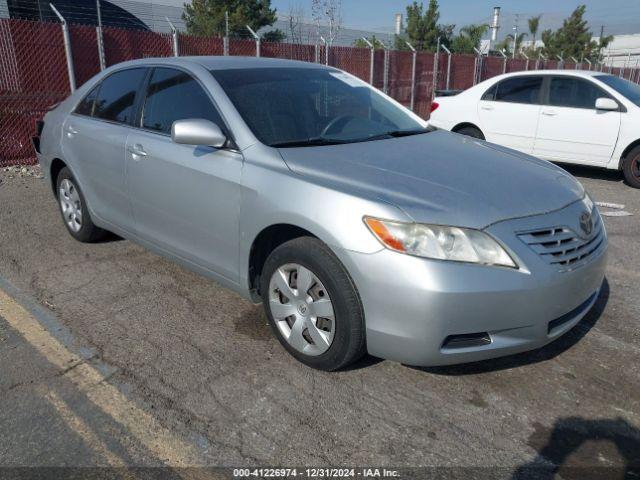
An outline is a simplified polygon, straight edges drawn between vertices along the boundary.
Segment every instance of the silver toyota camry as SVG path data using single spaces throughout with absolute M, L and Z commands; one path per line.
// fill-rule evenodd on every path
M 335 68 L 283 60 L 230 57 L 185 57 L 141 60 L 115 65 L 93 78 L 39 121 L 34 144 L 70 235 L 82 242 L 99 241 L 107 230 L 138 243 L 224 285 L 256 303 L 262 302 L 275 336 L 295 358 L 316 369 L 338 370 L 366 353 L 412 365 L 441 365 L 474 361 L 538 348 L 566 333 L 590 310 L 597 298 L 605 273 L 607 236 L 599 213 L 579 182 L 563 170 L 547 162 L 479 140 L 429 128 L 422 119 L 361 80 Z

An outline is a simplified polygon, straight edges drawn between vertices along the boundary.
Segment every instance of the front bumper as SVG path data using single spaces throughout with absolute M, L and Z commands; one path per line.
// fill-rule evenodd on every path
M 421 259 L 386 250 L 369 255 L 342 250 L 336 252 L 351 274 L 360 294 L 365 313 L 367 346 L 370 354 L 411 365 L 432 366 L 471 362 L 536 349 L 554 340 L 569 330 L 583 318 L 596 301 L 605 273 L 607 250 L 606 233 L 603 244 L 585 261 L 571 271 L 561 271 L 547 263 L 515 236 L 514 231 L 545 222 L 558 222 L 581 207 L 574 205 L 552 214 L 499 223 L 485 230 L 503 241 L 524 268 L 515 269 Z M 464 342 L 468 334 L 487 334 L 489 341 Z M 451 338 L 464 340 L 450 342 Z

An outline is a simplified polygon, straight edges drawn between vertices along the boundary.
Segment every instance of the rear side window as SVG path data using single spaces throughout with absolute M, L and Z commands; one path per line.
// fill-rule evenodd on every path
M 75 110 L 76 114 L 87 116 L 92 116 L 93 112 L 94 103 L 98 93 L 99 85 L 97 85 L 89 92 L 77 106 Z
M 129 124 L 132 122 L 134 114 L 134 102 L 136 94 L 141 85 L 147 70 L 144 68 L 137 68 L 117 72 L 109 76 L 103 80 L 98 92 L 95 104 L 93 117 L 116 122 Z
M 184 119 L 206 119 L 215 123 L 224 131 L 224 125 L 220 116 L 204 90 L 192 76 L 182 71 L 169 68 L 154 68 L 147 90 L 142 120 L 142 124 L 144 128 L 168 134 L 174 121 Z
M 528 104 L 538 104 L 543 81 L 542 77 L 524 76 L 518 76 L 504 80 L 497 85 L 497 89 L 495 93 L 495 101 Z
M 577 77 L 555 77 L 551 79 L 549 90 L 549 104 L 553 106 L 564 107 L 588 109 L 595 109 L 595 103 L 598 98 L 611 98 L 610 95 L 591 82 L 578 78 Z

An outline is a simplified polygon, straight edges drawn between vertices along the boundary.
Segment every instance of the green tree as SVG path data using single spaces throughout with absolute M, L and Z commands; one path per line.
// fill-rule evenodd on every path
M 183 16 L 189 34 L 203 36 L 224 36 L 226 29 L 225 11 L 229 13 L 229 31 L 231 36 L 246 36 L 248 32 L 245 26 L 249 25 L 254 31 L 273 24 L 277 20 L 276 9 L 272 9 L 270 0 L 194 0 L 189 4 L 185 4 Z M 262 37 L 266 40 L 277 41 L 282 40 L 285 36 L 283 32 L 277 29 L 265 33 Z
M 533 49 L 535 49 L 535 45 L 537 38 L 537 34 L 539 29 L 540 21 L 542 15 L 537 15 L 539 16 L 532 17 L 528 19 L 528 23 L 529 31 L 532 37 L 532 45 Z
M 486 33 L 488 29 L 488 25 L 484 24 L 480 25 L 471 24 L 461 28 L 459 34 L 452 39 L 451 44 L 451 50 L 455 53 L 459 53 L 474 54 L 474 48 L 479 48 L 481 43 L 482 38 Z
M 423 3 L 414 2 L 406 7 L 407 18 L 406 35 L 396 38 L 396 48 L 404 50 L 408 49 L 403 40 L 409 41 L 417 50 L 435 51 L 437 47 L 438 37 L 444 46 L 449 46 L 452 40 L 454 25 L 440 25 L 438 22 L 440 17 L 438 0 L 430 0 L 428 7 L 425 12 Z
M 586 5 L 581 5 L 574 10 L 570 17 L 564 20 L 562 27 L 555 31 L 547 30 L 543 31 L 541 36 L 544 43 L 543 53 L 551 58 L 561 55 L 565 58 L 574 57 L 580 59 L 584 57 L 594 61 L 600 60 L 601 54 L 601 50 L 607 46 L 612 40 L 612 36 L 600 38 L 600 42 L 592 41 L 592 34 L 584 17 L 586 10 Z
M 379 39 L 378 40 L 374 34 L 370 37 L 366 39 L 374 46 L 374 49 L 380 49 L 384 48 L 383 44 L 382 43 Z M 360 39 L 356 39 L 353 43 L 353 46 L 357 48 L 370 48 L 368 44 L 362 38 L 358 38 Z

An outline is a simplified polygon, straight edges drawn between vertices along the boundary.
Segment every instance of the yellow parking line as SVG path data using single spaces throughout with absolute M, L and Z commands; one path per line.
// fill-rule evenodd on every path
M 55 338 L 24 308 L 0 289 L 0 315 L 50 362 L 65 372 L 64 377 L 68 379 L 94 404 L 115 421 L 124 427 L 146 449 L 168 466 L 173 467 L 196 465 L 197 455 L 196 449 L 190 444 L 175 435 L 158 423 L 155 418 L 128 399 L 114 386 L 104 381 L 103 375 L 95 368 L 83 362 L 82 358 L 70 351 Z
M 87 445 L 104 459 L 109 466 L 116 467 L 121 467 L 125 466 L 124 461 L 118 456 L 113 453 L 109 448 L 84 421 L 83 419 L 73 412 L 69 406 L 56 392 L 39 387 L 38 391 L 56 410 L 61 418 L 71 430 L 78 434 Z

